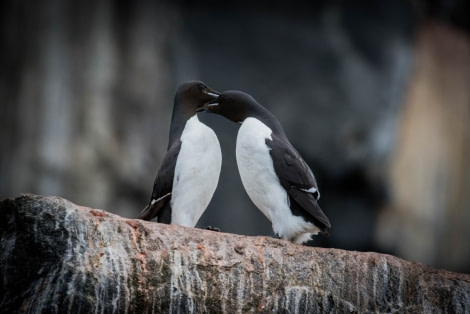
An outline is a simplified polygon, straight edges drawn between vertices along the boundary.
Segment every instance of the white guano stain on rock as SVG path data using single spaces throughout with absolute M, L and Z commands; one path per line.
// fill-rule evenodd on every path
M 285 308 L 289 310 L 290 314 L 291 313 L 299 314 L 300 312 L 301 298 L 305 298 L 304 302 L 308 302 L 308 295 L 312 293 L 312 289 L 308 287 L 302 286 L 289 286 L 291 287 L 286 287 L 285 292 L 286 299 L 285 302 Z
M 245 281 L 245 277 L 244 274 L 240 274 L 239 273 L 237 283 L 236 281 L 235 286 L 236 296 L 235 294 L 236 299 L 237 309 L 237 313 L 241 313 L 242 312 L 244 299 L 243 296 L 244 296 L 245 284 L 244 286 Z

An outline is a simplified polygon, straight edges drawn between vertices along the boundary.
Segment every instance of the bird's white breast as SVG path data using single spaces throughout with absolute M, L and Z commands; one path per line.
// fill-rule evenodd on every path
M 278 177 L 275 172 L 272 159 L 269 152 L 270 150 L 266 143 L 266 139 L 271 139 L 272 130 L 258 119 L 250 117 L 244 121 L 238 133 L 236 147 L 236 159 L 242 182 L 247 193 L 252 201 L 268 219 L 272 222 L 274 232 L 287 239 L 293 237 L 307 227 L 308 223 L 302 218 L 298 216 L 294 216 L 290 210 L 288 196 L 285 190 L 281 185 Z
M 187 121 L 181 137 L 181 148 L 177 159 L 173 183 L 173 188 L 171 204 L 172 206 L 172 223 L 185 226 L 194 227 L 209 203 L 217 186 L 220 173 L 222 157 L 219 143 L 214 131 L 198 120 L 197 115 L 195 115 Z

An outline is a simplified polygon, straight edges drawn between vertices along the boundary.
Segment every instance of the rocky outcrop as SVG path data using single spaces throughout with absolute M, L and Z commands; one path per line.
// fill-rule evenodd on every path
M 425 265 L 406 261 L 389 255 L 307 247 L 268 237 L 250 237 L 123 218 L 104 211 L 78 206 L 62 198 L 26 195 L 13 199 L 0 202 L 0 312 L 31 313 L 100 313 L 223 312 L 227 313 L 266 312 L 312 313 L 327 312 L 449 312 L 464 313 L 470 311 L 470 276 L 431 268 Z

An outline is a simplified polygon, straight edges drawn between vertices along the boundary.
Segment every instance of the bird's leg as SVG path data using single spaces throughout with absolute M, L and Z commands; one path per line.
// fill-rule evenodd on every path
M 208 226 L 204 229 L 213 231 L 217 232 L 220 232 L 220 228 L 209 226 Z

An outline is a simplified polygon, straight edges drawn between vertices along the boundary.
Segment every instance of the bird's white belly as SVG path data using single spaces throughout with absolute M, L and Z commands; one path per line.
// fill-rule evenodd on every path
M 172 207 L 172 223 L 184 226 L 194 227 L 209 203 L 217 186 L 220 173 L 222 157 L 219 142 L 213 130 L 198 120 L 197 114 L 187 121 L 186 125 L 181 137 L 182 142 L 180 152 L 176 164 L 174 177 L 171 203 Z
M 304 229 L 307 223 L 304 219 L 298 216 L 294 216 L 290 210 L 288 196 L 286 191 L 281 185 L 275 172 L 272 159 L 269 152 L 270 150 L 266 143 L 266 139 L 272 139 L 271 135 L 272 130 L 256 118 L 246 118 L 238 132 L 236 148 L 236 159 L 242 182 L 247 193 L 252 201 L 265 216 L 272 222 L 274 232 L 285 238 L 289 238 L 300 231 Z

